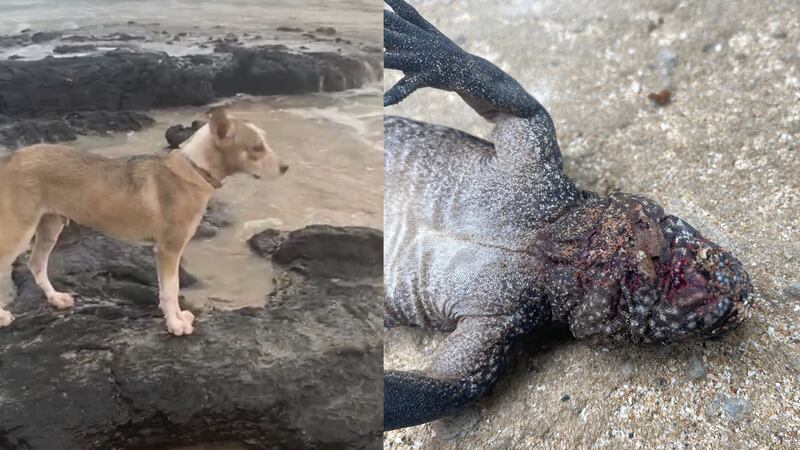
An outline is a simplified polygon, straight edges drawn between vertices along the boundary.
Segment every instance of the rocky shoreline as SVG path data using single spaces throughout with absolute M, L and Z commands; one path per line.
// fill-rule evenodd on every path
M 81 295 L 73 311 L 61 314 L 44 307 L 43 298 L 24 265 L 24 256 L 15 263 L 13 278 L 18 293 L 10 309 L 18 318 L 12 326 L 0 331 L 0 448 L 12 450 L 60 448 L 71 449 L 143 448 L 171 445 L 228 441 L 246 442 L 257 448 L 381 448 L 382 361 L 382 290 L 373 278 L 380 270 L 382 232 L 364 228 L 315 226 L 289 233 L 268 230 L 252 238 L 251 246 L 277 266 L 279 274 L 267 307 L 199 313 L 195 335 L 178 339 L 167 336 L 157 310 L 155 269 L 149 248 L 109 238 L 72 224 L 57 245 L 51 260 L 51 277 L 57 288 L 77 291 Z M 200 282 L 184 272 L 182 276 L 185 287 Z M 353 262 L 345 267 L 338 263 L 345 257 Z
M 11 149 L 39 142 L 73 141 L 77 135 L 140 130 L 154 122 L 143 112 L 156 108 L 202 105 L 239 94 L 260 95 L 284 95 L 339 91 L 359 87 L 376 80 L 381 72 L 382 58 L 380 49 L 357 46 L 346 40 L 332 41 L 340 47 L 334 49 L 312 48 L 302 45 L 291 48 L 281 44 L 257 45 L 241 42 L 238 36 L 217 39 L 188 48 L 199 53 L 179 56 L 144 47 L 145 37 L 123 33 L 100 37 L 41 32 L 25 35 L 0 37 L 0 47 L 25 46 L 40 42 L 81 42 L 82 49 L 64 44 L 54 45 L 53 54 L 86 51 L 83 55 L 58 57 L 50 56 L 34 60 L 20 60 L 12 57 L 0 62 L 0 145 Z M 106 43 L 117 40 L 126 44 L 109 50 L 99 44 L 85 44 L 94 41 Z M 321 39 L 311 33 L 305 39 L 312 41 Z

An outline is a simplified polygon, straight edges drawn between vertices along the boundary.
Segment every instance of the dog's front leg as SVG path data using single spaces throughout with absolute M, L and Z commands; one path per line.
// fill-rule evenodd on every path
M 165 317 L 168 330 L 171 334 L 178 336 L 191 334 L 193 330 L 194 315 L 189 311 L 181 311 L 179 303 L 179 267 L 183 246 L 179 247 L 160 243 L 155 246 L 159 284 L 159 293 L 160 301 L 159 306 Z

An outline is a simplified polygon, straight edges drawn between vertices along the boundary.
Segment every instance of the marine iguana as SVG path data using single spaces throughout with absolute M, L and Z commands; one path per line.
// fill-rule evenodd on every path
M 385 0 L 394 11 L 384 10 L 384 68 L 402 71 L 406 76 L 384 94 L 384 106 L 395 105 L 419 88 L 429 87 L 456 92 L 478 113 L 495 124 L 491 143 L 457 130 L 397 117 L 385 118 L 385 326 L 416 326 L 450 332 L 424 372 L 387 371 L 384 380 L 384 430 L 418 425 L 456 412 L 489 389 L 507 364 L 522 336 L 548 323 L 566 323 L 574 336 L 600 343 L 628 342 L 654 344 L 716 337 L 736 327 L 747 315 L 751 285 L 741 262 L 676 216 L 667 215 L 657 203 L 638 195 L 615 193 L 605 197 L 580 189 L 562 172 L 562 161 L 553 123 L 547 111 L 508 74 L 484 59 L 463 51 L 403 0 Z

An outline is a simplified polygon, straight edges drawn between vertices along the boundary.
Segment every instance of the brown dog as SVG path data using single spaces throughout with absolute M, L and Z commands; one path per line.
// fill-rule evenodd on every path
M 55 291 L 47 275 L 49 255 L 67 221 L 71 220 L 115 237 L 132 241 L 149 241 L 154 243 L 159 281 L 160 307 L 164 314 L 169 332 L 175 335 L 192 334 L 194 315 L 188 311 L 181 311 L 178 302 L 179 289 L 178 270 L 183 249 L 196 231 L 211 195 L 226 177 L 239 173 L 275 178 L 289 170 L 267 145 L 264 131 L 250 123 L 234 119 L 221 107 L 211 108 L 209 122 L 179 149 L 166 156 L 151 156 L 114 160 L 62 146 L 36 145 L 21 149 L 0 159 L 0 270 L 6 269 L 36 236 L 27 264 L 51 305 L 59 309 L 70 308 L 74 302 L 72 295 Z M 0 307 L 0 328 L 9 325 L 14 316 Z

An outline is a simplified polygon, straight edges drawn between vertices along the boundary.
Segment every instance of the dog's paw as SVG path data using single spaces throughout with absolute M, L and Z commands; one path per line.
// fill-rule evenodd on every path
M 176 336 L 189 335 L 193 333 L 193 327 L 194 315 L 189 311 L 179 311 L 175 316 L 167 317 L 167 326 L 169 333 Z
M 0 309 L 0 328 L 2 328 L 10 325 L 14 320 L 14 316 L 9 312 L 2 309 Z
M 48 303 L 57 309 L 61 309 L 60 310 L 72 308 L 74 305 L 74 299 L 73 295 L 66 293 L 59 293 L 57 292 L 48 297 Z

